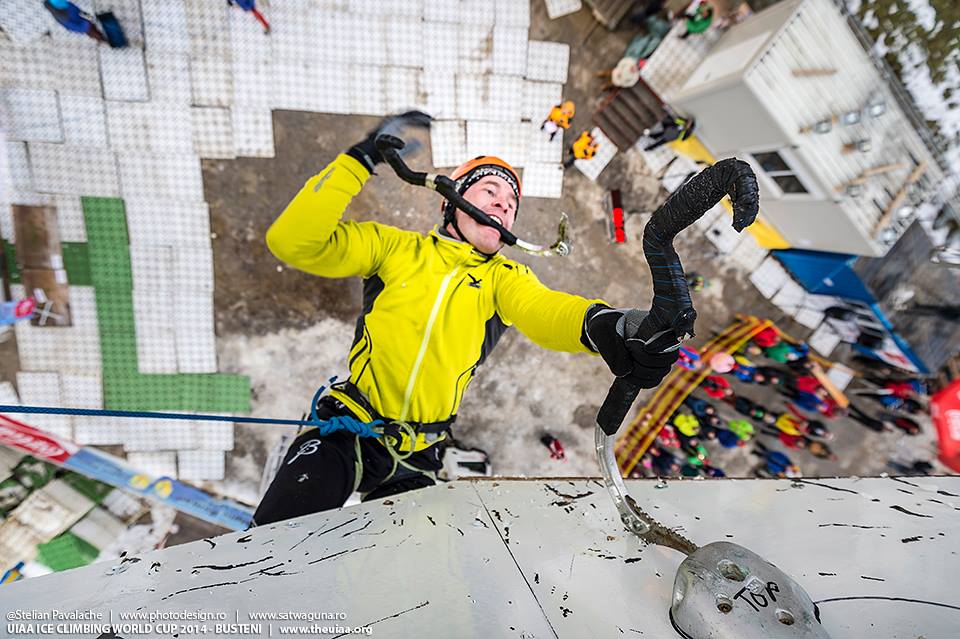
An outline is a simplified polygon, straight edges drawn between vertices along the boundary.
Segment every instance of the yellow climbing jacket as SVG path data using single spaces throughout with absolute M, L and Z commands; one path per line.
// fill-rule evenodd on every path
M 585 311 L 594 301 L 544 287 L 528 267 L 499 255 L 490 257 L 477 252 L 470 244 L 442 235 L 436 228 L 427 235 L 374 222 L 341 221 L 344 210 L 369 177 L 366 167 L 343 153 L 317 175 L 310 178 L 266 233 L 267 245 L 277 258 L 296 268 L 319 276 L 337 278 L 356 276 L 363 277 L 363 306 L 349 355 L 350 382 L 364 394 L 373 410 L 389 419 L 412 423 L 437 423 L 455 417 L 465 391 L 476 371 L 511 324 L 543 348 L 569 352 L 591 352 L 580 341 Z M 331 392 L 362 418 L 369 415 L 360 404 L 341 390 Z M 420 434 L 413 449 L 418 451 L 434 443 Z M 411 449 L 406 434 L 400 450 Z

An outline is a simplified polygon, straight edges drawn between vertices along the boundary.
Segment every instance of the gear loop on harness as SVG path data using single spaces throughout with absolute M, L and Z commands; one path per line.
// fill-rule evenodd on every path
M 383 422 L 379 420 L 368 422 L 361 422 L 352 416 L 346 415 L 330 417 L 329 419 L 316 423 L 320 436 L 326 436 L 343 429 L 360 437 L 381 437 L 381 432 L 375 427 L 381 425 Z
M 351 415 L 339 415 L 324 420 L 319 418 L 317 408 L 320 398 L 327 387 L 323 384 L 317 390 L 311 403 L 310 423 L 318 428 L 320 435 L 325 437 L 342 429 L 355 434 L 359 437 L 381 437 L 382 430 L 375 427 L 385 424 L 383 420 L 376 419 L 369 422 L 362 422 Z M 330 379 L 330 383 L 336 380 L 336 376 Z
M 338 415 L 325 419 L 320 418 L 317 411 L 321 398 L 328 387 L 324 385 L 318 388 L 311 403 L 309 425 L 317 428 L 321 437 L 325 437 L 335 432 L 345 430 L 358 436 L 354 441 L 356 457 L 354 491 L 358 490 L 364 471 L 363 458 L 360 446 L 360 437 L 371 437 L 378 438 L 392 460 L 392 466 L 384 481 L 388 481 L 394 477 L 401 466 L 407 471 L 422 474 L 436 481 L 436 476 L 434 472 L 419 468 L 406 461 L 416 452 L 412 447 L 405 451 L 399 450 L 405 438 L 411 442 L 417 440 L 418 430 L 416 425 L 400 421 L 377 418 L 365 423 L 350 414 Z M 333 387 L 337 377 L 329 378 L 329 383 Z M 344 382 L 339 386 L 345 389 L 348 383 Z M 372 412 L 372 407 L 364 409 Z

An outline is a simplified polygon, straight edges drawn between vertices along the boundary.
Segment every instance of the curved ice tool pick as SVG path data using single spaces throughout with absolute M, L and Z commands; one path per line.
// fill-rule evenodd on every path
M 606 486 L 627 529 L 649 543 L 670 547 L 686 555 L 675 578 L 670 617 L 676 632 L 688 639 L 829 639 L 819 622 L 818 610 L 808 595 L 792 578 L 748 549 L 728 542 L 716 542 L 701 547 L 647 515 L 627 493 L 614 452 L 614 437 L 640 389 L 625 378 L 616 378 L 597 416 L 596 449 Z M 656 353 L 677 349 L 687 336 L 692 336 L 696 317 L 680 260 L 672 244 L 675 237 L 729 193 L 733 203 L 733 227 L 739 232 L 751 224 L 758 214 L 758 189 L 755 175 L 748 164 L 732 157 L 712 165 L 685 183 L 651 217 L 644 230 L 643 249 L 653 277 L 654 299 L 650 311 L 630 310 L 617 328 L 626 340 L 638 340 L 646 351 Z
M 558 255 L 564 256 L 569 254 L 570 248 L 566 237 L 568 222 L 567 214 L 562 213 L 559 225 L 558 237 L 553 244 L 546 246 L 537 245 L 521 240 L 481 210 L 467 201 L 457 192 L 456 182 L 447 176 L 443 175 L 412 171 L 401 157 L 401 152 L 406 145 L 404 141 L 392 135 L 384 134 L 376 137 L 376 146 L 386 161 L 401 179 L 416 186 L 425 186 L 437 192 L 479 223 L 497 229 L 504 243 L 510 246 L 515 246 L 526 253 L 544 256 Z

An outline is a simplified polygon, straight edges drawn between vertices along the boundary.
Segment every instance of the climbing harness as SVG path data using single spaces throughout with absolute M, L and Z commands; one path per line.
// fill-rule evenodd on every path
M 323 399 L 334 401 L 333 409 L 357 412 L 332 396 L 322 397 L 327 386 L 321 386 L 315 394 L 311 404 L 310 425 L 316 425 L 322 438 L 342 429 L 358 436 L 354 441 L 355 459 L 355 478 L 353 490 L 357 492 L 364 473 L 363 457 L 360 446 L 360 437 L 370 437 L 378 439 L 392 460 L 391 470 L 382 481 L 381 485 L 395 478 L 398 473 L 424 475 L 436 482 L 436 472 L 419 468 L 406 460 L 415 454 L 445 440 L 453 420 L 431 424 L 419 424 L 383 418 L 375 411 L 361 391 L 348 380 L 336 384 L 336 376 L 329 379 L 330 387 L 341 392 L 357 404 L 358 408 L 369 417 L 370 421 L 364 422 L 352 415 L 338 415 L 324 420 L 319 417 L 317 409 Z M 417 444 L 422 434 L 426 446 L 417 450 Z

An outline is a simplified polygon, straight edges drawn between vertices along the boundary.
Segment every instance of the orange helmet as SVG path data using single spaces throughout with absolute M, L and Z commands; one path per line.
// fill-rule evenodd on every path
M 508 183 L 512 189 L 517 200 L 517 209 L 521 197 L 522 185 L 519 175 L 513 167 L 502 159 L 492 156 L 478 156 L 458 166 L 450 175 L 451 179 L 455 180 L 457 192 L 462 195 L 470 186 L 483 177 L 488 176 L 494 176 L 499 177 Z M 448 201 L 444 200 L 442 206 L 445 221 L 452 220 L 456 207 Z
M 575 114 L 575 104 L 571 101 L 566 101 L 561 104 L 561 112 L 565 115 L 572 118 Z

